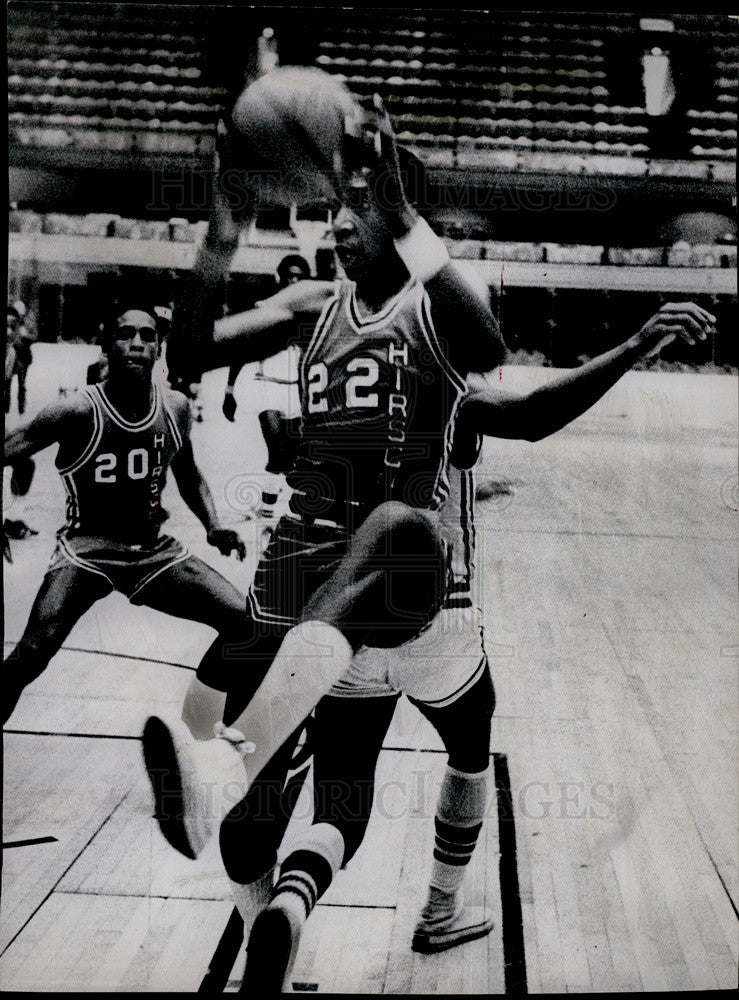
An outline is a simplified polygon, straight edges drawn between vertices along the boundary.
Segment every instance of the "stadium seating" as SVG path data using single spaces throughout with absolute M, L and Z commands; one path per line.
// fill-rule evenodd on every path
M 203 77 L 203 26 L 208 13 L 201 8 L 180 9 L 169 30 L 162 33 L 144 4 L 90 6 L 72 3 L 45 4 L 43 10 L 26 5 L 10 8 L 8 54 L 9 131 L 11 146 L 131 155 L 136 153 L 180 155 L 188 158 L 211 155 L 214 124 L 222 108 L 226 91 L 209 85 Z
M 445 29 L 444 15 L 400 16 L 390 24 L 374 12 L 327 18 L 316 64 L 340 77 L 361 96 L 378 90 L 397 121 L 401 140 L 432 164 L 463 167 L 500 167 L 496 151 L 517 151 L 516 168 L 525 170 L 534 155 L 537 169 L 581 171 L 584 157 L 610 157 L 612 173 L 639 174 L 649 172 L 647 161 L 663 155 L 654 145 L 644 105 L 620 103 L 616 93 L 625 58 L 631 58 L 633 78 L 641 76 L 637 15 L 614 14 L 570 16 L 565 24 L 561 15 L 466 12 L 454 21 L 453 32 Z M 714 62 L 715 100 L 707 107 L 690 107 L 676 128 L 690 138 L 685 160 L 731 160 L 736 140 L 736 115 L 731 109 L 736 94 L 737 46 L 725 18 L 677 16 L 675 37 L 687 36 Z M 706 176 L 699 170 L 693 174 L 674 163 L 677 176 Z
M 308 30 L 317 43 L 314 64 L 343 79 L 360 98 L 379 92 L 386 101 L 402 141 L 434 167 L 502 169 L 512 154 L 516 170 L 612 173 L 635 176 L 651 173 L 654 161 L 664 161 L 658 174 L 688 177 L 717 176 L 691 167 L 733 163 L 736 135 L 737 49 L 730 22 L 718 15 L 673 15 L 675 44 L 688 40 L 695 57 L 711 75 L 709 89 L 685 87 L 685 104 L 671 125 L 681 155 L 667 155 L 656 139 L 644 107 L 641 86 L 639 15 L 617 13 L 560 14 L 469 11 L 441 12 L 396 9 L 318 8 L 294 11 L 295 34 Z M 211 13 L 203 6 L 180 7 L 163 34 L 146 4 L 92 6 L 78 3 L 11 6 L 9 9 L 9 117 L 11 146 L 196 158 L 211 155 L 214 123 L 228 95 L 207 78 L 202 39 Z

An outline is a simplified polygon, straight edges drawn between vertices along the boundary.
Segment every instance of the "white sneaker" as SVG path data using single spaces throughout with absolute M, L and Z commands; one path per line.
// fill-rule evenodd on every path
M 433 953 L 442 951 L 486 935 L 492 930 L 494 923 L 492 913 L 484 907 L 464 907 L 459 913 L 434 921 L 421 919 L 415 928 L 412 944 L 412 951 L 424 953 Z
M 142 736 L 144 760 L 154 794 L 156 819 L 165 838 L 177 851 L 192 859 L 197 857 L 228 811 L 243 798 L 249 787 L 244 761 L 245 755 L 254 751 L 254 744 L 247 743 L 242 734 L 219 723 L 215 728 L 217 738 L 207 741 L 195 741 L 184 723 L 167 723 L 153 715 L 147 719 Z
M 261 997 L 284 992 L 288 985 L 299 947 L 302 925 L 296 914 L 287 909 L 273 903 L 264 909 L 255 919 L 247 947 L 247 958 L 241 992 L 251 992 Z

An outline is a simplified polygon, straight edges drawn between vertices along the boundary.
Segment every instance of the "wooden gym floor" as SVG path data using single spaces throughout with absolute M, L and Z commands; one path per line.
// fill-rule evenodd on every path
M 470 899 L 493 907 L 497 924 L 490 937 L 436 956 L 413 955 L 409 942 L 430 865 L 435 794 L 445 761 L 435 735 L 408 703 L 402 701 L 382 752 L 375 812 L 364 846 L 310 918 L 293 979 L 297 991 L 376 993 L 464 993 L 686 990 L 735 987 L 737 954 L 736 787 L 737 634 L 736 629 L 736 381 L 729 377 L 634 373 L 572 427 L 543 443 L 487 442 L 479 475 L 478 533 L 481 598 L 498 699 L 491 750 L 495 789 L 468 882 Z M 213 959 L 233 991 L 240 980 L 243 948 L 232 971 L 215 953 L 233 909 L 214 844 L 197 863 L 186 861 L 166 846 L 154 822 L 138 741 L 144 717 L 153 711 L 176 709 L 212 632 L 137 607 L 113 594 L 84 617 L 45 674 L 24 695 L 5 732 L 3 908 L 0 929 L 0 987 L 5 991 L 196 991 Z M 173 487 L 168 487 L 169 529 L 244 589 L 259 549 L 260 525 L 242 519 L 259 486 L 264 453 L 254 415 L 266 405 L 280 405 L 282 390 L 245 372 L 239 385 L 241 408 L 234 428 L 219 414 L 224 372 L 214 373 L 203 383 L 204 423 L 195 425 L 195 450 L 227 523 L 238 524 L 250 548 L 247 564 L 224 559 L 208 547 Z M 30 494 L 5 511 L 39 529 L 37 538 L 14 543 L 15 562 L 5 570 L 6 649 L 18 640 L 61 522 L 62 490 L 46 452 Z M 529 369 L 504 369 L 503 385 L 529 385 L 552 374 Z M 45 393 L 31 368 L 31 411 Z M 303 802 L 295 822 L 307 821 Z

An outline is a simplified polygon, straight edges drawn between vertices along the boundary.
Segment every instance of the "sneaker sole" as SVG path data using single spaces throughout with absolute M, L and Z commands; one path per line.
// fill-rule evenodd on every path
M 154 817 L 157 821 L 164 837 L 173 848 L 193 861 L 196 857 L 188 836 L 184 821 L 184 795 L 177 753 L 171 733 L 166 724 L 156 717 L 149 717 L 145 724 L 142 736 L 144 762 L 154 794 L 155 804 Z
M 267 908 L 258 915 L 253 925 L 247 948 L 247 958 L 241 992 L 252 992 L 256 994 L 278 994 L 283 992 L 293 947 L 293 936 L 291 924 L 285 912 L 278 908 Z
M 494 926 L 494 921 L 487 921 L 481 924 L 448 932 L 437 932 L 431 935 L 425 934 L 414 934 L 411 947 L 414 952 L 429 954 L 440 952 L 483 937 L 488 935 Z

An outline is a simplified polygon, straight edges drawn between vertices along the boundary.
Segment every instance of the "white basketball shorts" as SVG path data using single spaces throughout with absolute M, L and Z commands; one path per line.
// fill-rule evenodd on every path
M 482 674 L 486 663 L 480 610 L 472 607 L 442 609 L 420 636 L 393 649 L 361 647 L 353 658 L 349 670 L 331 690 L 329 695 L 341 697 L 374 697 L 401 693 L 431 706 L 442 707 L 452 703 L 467 691 Z

